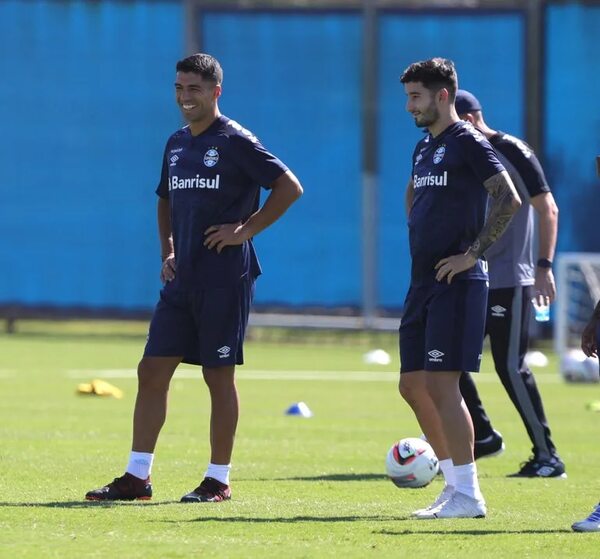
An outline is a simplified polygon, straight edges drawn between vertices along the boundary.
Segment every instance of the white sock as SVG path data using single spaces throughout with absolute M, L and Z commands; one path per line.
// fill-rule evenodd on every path
M 229 485 L 230 480 L 230 476 L 231 464 L 222 465 L 218 464 L 209 463 L 207 469 L 205 473 L 205 477 L 210 477 L 217 480 L 226 485 Z
M 439 461 L 439 466 L 445 480 L 446 485 L 449 486 L 456 487 L 456 481 L 453 462 L 451 458 L 447 458 L 449 459 L 444 459 Z
M 465 494 L 474 499 L 483 500 L 483 496 L 480 490 L 477 475 L 477 470 L 475 462 L 464 464 L 465 465 L 454 466 L 454 472 L 456 483 L 455 487 L 456 491 Z
M 149 479 L 154 457 L 154 453 L 148 453 L 132 451 L 131 450 L 128 465 L 125 471 L 143 480 Z

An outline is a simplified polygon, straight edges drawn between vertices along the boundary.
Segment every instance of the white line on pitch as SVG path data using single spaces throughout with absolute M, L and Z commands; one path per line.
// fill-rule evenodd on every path
M 373 371 L 323 371 L 315 370 L 279 371 L 244 369 L 240 368 L 237 373 L 238 380 L 271 380 L 294 381 L 325 381 L 360 382 L 397 382 L 399 373 L 395 372 Z M 135 369 L 79 369 L 66 371 L 70 378 L 82 379 L 94 377 L 118 379 L 135 378 L 137 374 Z M 200 368 L 195 369 L 182 368 L 177 370 L 174 379 L 202 379 Z M 543 374 L 536 376 L 536 381 L 543 383 L 558 383 L 563 381 L 558 374 L 554 375 Z M 492 373 L 475 374 L 476 382 L 499 382 L 497 376 Z

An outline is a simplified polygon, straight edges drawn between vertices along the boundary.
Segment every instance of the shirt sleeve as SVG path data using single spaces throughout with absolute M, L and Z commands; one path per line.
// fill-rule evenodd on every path
M 460 136 L 464 149 L 467 162 L 479 180 L 483 183 L 488 179 L 497 174 L 506 170 L 504 166 L 500 161 L 493 147 L 484 135 L 474 129 L 472 133 L 466 133 Z
M 161 174 L 159 183 L 155 191 L 158 196 L 162 198 L 169 198 L 169 190 L 168 186 L 169 176 L 167 160 L 167 156 L 168 142 L 164 151 L 162 162 Z
M 252 179 L 254 183 L 267 188 L 280 176 L 288 170 L 288 167 L 280 160 L 266 149 L 256 137 L 249 133 L 245 135 L 238 135 L 234 137 L 236 151 L 239 157 L 238 162 L 243 171 Z
M 517 172 L 520 176 L 531 198 L 543 193 L 551 191 L 541 165 L 532 148 L 522 141 L 512 137 L 504 135 L 501 141 L 495 148 L 512 164 Z

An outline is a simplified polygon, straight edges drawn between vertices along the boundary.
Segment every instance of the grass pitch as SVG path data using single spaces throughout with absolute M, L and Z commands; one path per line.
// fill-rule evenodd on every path
M 555 358 L 536 374 L 557 447 L 567 466 L 568 480 L 526 480 L 506 478 L 530 455 L 530 444 L 520 420 L 498 380 L 487 354 L 478 380 L 482 398 L 495 427 L 503 434 L 508 448 L 502 456 L 478 462 L 481 485 L 490 510 L 487 519 L 422 521 L 410 519 L 410 512 L 431 502 L 441 489 L 441 479 L 420 490 L 398 489 L 384 477 L 384 458 L 394 439 L 421 434 L 410 410 L 396 392 L 398 361 L 395 336 L 319 335 L 309 339 L 256 335 L 246 348 L 246 366 L 239 368 L 238 379 L 242 405 L 232 472 L 233 499 L 227 503 L 183 505 L 177 500 L 199 483 L 207 462 L 208 395 L 197 368 L 181 367 L 172 383 L 169 417 L 159 441 L 153 473 L 154 499 L 147 503 L 92 503 L 82 500 L 86 491 L 104 484 L 123 472 L 129 451 L 132 411 L 136 388 L 135 367 L 144 344 L 145 325 L 126 323 L 18 323 L 16 334 L 0 334 L 0 558 L 93 557 L 162 558 L 207 557 L 396 557 L 409 555 L 428 558 L 509 557 L 596 557 L 600 535 L 571 533 L 570 524 L 586 516 L 600 497 L 599 415 L 585 406 L 600 397 L 599 385 L 568 385 L 558 378 Z M 76 385 L 99 377 L 120 387 L 126 395 L 122 400 L 75 394 Z M 394 358 L 388 366 L 364 365 L 361 355 L 377 346 L 386 349 Z M 315 415 L 309 419 L 284 415 L 285 408 L 297 401 L 305 401 Z

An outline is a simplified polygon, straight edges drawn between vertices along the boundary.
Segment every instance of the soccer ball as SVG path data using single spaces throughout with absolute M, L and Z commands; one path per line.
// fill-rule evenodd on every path
M 568 382 L 600 382 L 599 365 L 598 358 L 592 357 L 587 357 L 581 349 L 570 349 L 562 356 L 561 361 L 560 369 L 562 377 Z
M 419 438 L 404 438 L 393 445 L 388 452 L 386 459 L 386 467 L 387 475 L 398 488 L 416 488 L 423 487 L 430 483 L 438 472 L 439 466 L 438 460 L 432 448 L 428 442 Z

